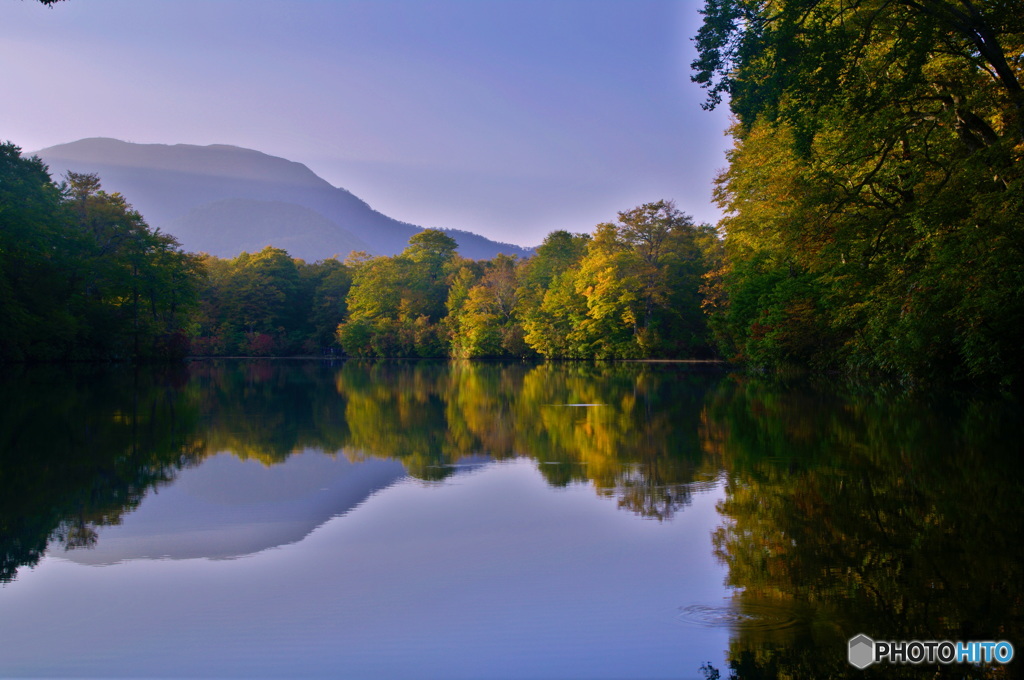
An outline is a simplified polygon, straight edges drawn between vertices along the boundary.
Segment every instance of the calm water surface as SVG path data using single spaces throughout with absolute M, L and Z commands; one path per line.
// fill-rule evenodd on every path
M 1019 451 L 1024 432 L 1019 403 L 1004 398 L 912 397 L 845 390 L 826 385 L 783 385 L 675 364 L 497 364 L 242 361 L 198 362 L 171 371 L 18 369 L 0 380 L 0 677 L 694 678 L 1019 677 L 1023 662 L 997 667 L 874 667 L 858 672 L 845 662 L 846 639 L 861 631 L 877 639 L 1006 639 L 1024 653 L 1022 474 Z

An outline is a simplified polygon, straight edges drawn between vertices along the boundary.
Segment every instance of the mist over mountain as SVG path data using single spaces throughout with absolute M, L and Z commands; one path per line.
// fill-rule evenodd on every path
M 302 164 L 249 149 L 228 145 L 138 144 L 107 138 L 89 138 L 32 152 L 47 164 L 55 181 L 69 171 L 98 174 L 105 191 L 122 193 L 151 225 L 177 237 L 186 250 L 231 258 L 244 250 L 252 252 L 270 244 L 287 250 L 292 256 L 313 261 L 362 249 L 376 255 L 392 255 L 403 251 L 409 238 L 423 228 L 385 216 L 345 189 L 333 186 Z M 518 246 L 494 242 L 479 235 L 457 230 L 444 230 L 458 242 L 460 255 L 476 259 L 490 258 L 499 253 L 524 256 L 531 252 Z
M 343 258 L 351 251 L 377 251 L 351 232 L 342 228 L 319 212 L 298 204 L 278 201 L 267 201 L 242 198 L 228 198 L 198 205 L 186 214 L 165 222 L 164 230 L 190 242 L 202 243 L 204 247 L 196 249 L 227 257 L 242 251 L 255 252 L 269 244 L 286 250 L 294 256 L 314 260 L 336 254 Z

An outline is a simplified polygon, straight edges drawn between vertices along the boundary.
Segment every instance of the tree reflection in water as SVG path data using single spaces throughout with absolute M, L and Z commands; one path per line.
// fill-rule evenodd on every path
M 737 625 L 730 649 L 732 678 L 815 677 L 1009 677 L 1018 674 L 1019 662 L 1008 667 L 934 666 L 873 666 L 862 672 L 846 663 L 846 641 L 860 632 L 881 640 L 1021 640 L 1021 585 L 1024 569 L 1024 527 L 1018 507 L 1024 487 L 1019 450 L 1023 426 L 1018 402 L 1001 399 L 890 396 L 874 393 L 842 393 L 831 386 L 817 389 L 787 387 L 754 380 L 724 381 L 709 399 L 702 437 L 720 457 L 727 474 L 727 499 L 719 506 L 725 520 L 714 536 L 715 552 L 729 567 L 729 584 L 737 589 L 734 605 L 745 621 L 757 622 L 765 608 L 790 612 L 776 625 Z
M 460 461 L 532 457 L 550 484 L 592 483 L 600 494 L 617 498 L 621 507 L 656 519 L 666 519 L 688 502 L 694 480 L 712 480 L 716 472 L 703 463 L 697 429 L 704 393 L 717 377 L 676 367 L 669 370 L 636 364 L 547 365 L 386 361 L 341 363 L 269 361 L 203 362 L 171 369 L 121 368 L 21 368 L 0 382 L 5 409 L 0 425 L 0 475 L 6 489 L 0 502 L 2 581 L 12 580 L 20 566 L 37 564 L 51 540 L 67 549 L 90 547 L 96 541 L 96 528 L 117 523 L 153 488 L 173 481 L 178 471 L 223 451 L 274 466 L 298 451 L 313 450 L 357 460 L 370 457 L 400 460 L 410 475 L 429 482 L 453 475 Z M 600 404 L 579 409 L 565 404 Z
M 50 366 L 12 369 L 0 383 L 0 403 L 5 404 L 0 419 L 0 537 L 0 583 L 12 580 L 20 566 L 37 564 L 51 539 L 68 548 L 89 547 L 95 540 L 95 527 L 119 523 L 122 517 L 136 507 L 149 489 L 171 482 L 179 470 L 202 460 L 205 451 L 197 438 L 198 402 L 187 388 L 188 375 L 184 368 L 138 371 L 90 367 L 59 369 Z
M 685 507 L 696 489 L 726 480 L 714 545 L 735 591 L 729 607 L 683 612 L 706 625 L 728 625 L 733 631 L 726 672 L 737 678 L 918 677 L 1011 677 L 1019 667 L 873 667 L 858 672 L 846 663 L 846 640 L 861 632 L 877 639 L 1021 640 L 1024 529 L 1018 508 L 1024 487 L 1018 452 L 1023 433 L 1020 405 L 1011 400 L 940 396 L 933 399 L 835 388 L 783 385 L 669 364 L 350 362 L 198 362 L 176 369 L 19 369 L 0 380 L 0 482 L 0 581 L 11 581 L 21 566 L 37 564 L 50 542 L 69 548 L 90 547 L 99 527 L 119 523 L 152 488 L 171 482 L 179 471 L 222 451 L 274 466 L 307 449 L 359 460 L 372 457 L 399 460 L 410 475 L 428 481 L 445 479 L 467 462 L 530 457 L 550 485 L 588 484 L 627 511 L 665 521 Z

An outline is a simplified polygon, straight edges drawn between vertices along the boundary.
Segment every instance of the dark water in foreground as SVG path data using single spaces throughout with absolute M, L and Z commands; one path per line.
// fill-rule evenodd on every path
M 953 677 L 1020 677 L 1024 658 L 1005 666 L 880 666 L 858 671 L 846 662 L 847 639 L 860 632 L 880 640 L 1009 640 L 1024 656 L 1024 544 L 1022 447 L 1024 424 L 1019 403 L 997 398 L 911 397 L 845 390 L 827 385 L 783 385 L 675 364 L 515 364 L 246 362 L 199 362 L 169 371 L 17 369 L 0 383 L 0 677 L 201 677 L 706 678 Z

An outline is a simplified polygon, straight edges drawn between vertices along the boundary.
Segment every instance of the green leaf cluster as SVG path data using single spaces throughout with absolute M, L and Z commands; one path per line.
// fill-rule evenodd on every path
M 559 273 L 540 278 L 548 281 L 533 284 L 532 298 L 540 303 L 525 315 L 526 339 L 542 356 L 584 358 L 689 358 L 710 356 L 707 327 L 702 305 L 701 288 L 719 245 L 710 227 L 695 224 L 669 201 L 658 201 L 619 213 L 619 222 L 599 224 L 592 238 L 580 239 L 570 249 L 562 236 L 549 245 L 563 258 L 568 251 L 574 256 Z M 537 259 L 545 256 L 544 245 Z
M 728 356 L 766 366 L 794 363 L 896 377 L 911 383 L 943 377 L 1010 381 L 1024 373 L 1024 360 L 1017 349 L 1024 338 L 1024 172 L 1024 90 L 1021 85 L 1024 6 L 1019 0 L 983 3 L 935 0 L 801 0 L 707 0 L 693 79 L 709 89 L 709 108 L 727 98 L 736 118 L 728 167 L 717 180 L 716 199 L 726 214 L 719 226 L 725 237 L 725 261 L 708 282 L 713 334 Z
M 447 355 L 447 343 L 440 323 L 446 312 L 445 306 L 456 261 L 456 241 L 442 231 L 428 229 L 411 237 L 409 245 L 400 255 L 392 257 L 370 257 L 360 253 L 353 254 L 348 261 L 352 269 L 352 285 L 347 298 L 348 317 L 337 329 L 337 341 L 348 355 L 363 357 L 439 357 Z

